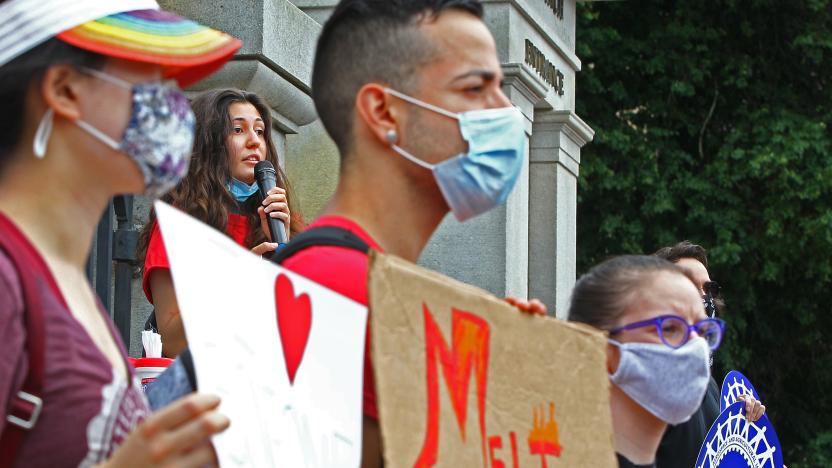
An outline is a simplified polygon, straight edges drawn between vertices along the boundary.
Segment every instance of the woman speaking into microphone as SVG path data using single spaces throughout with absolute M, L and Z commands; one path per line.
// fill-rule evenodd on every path
M 193 100 L 192 105 L 196 119 L 195 141 L 188 174 L 181 183 L 162 199 L 167 202 L 226 234 L 242 246 L 252 250 L 255 254 L 264 255 L 276 249 L 276 238 L 273 242 L 268 226 L 268 218 L 282 221 L 288 235 L 303 230 L 303 222 L 295 207 L 287 179 L 280 167 L 277 153 L 271 138 L 272 123 L 268 107 L 256 94 L 234 89 L 219 89 L 204 92 Z M 155 216 L 152 212 L 150 222 L 146 224 L 139 242 L 139 258 L 144 257 L 142 284 L 146 297 L 155 307 L 155 327 L 162 336 L 164 357 L 174 358 L 184 349 L 187 343 L 173 285 L 169 264 Z M 255 165 L 268 160 L 274 167 L 277 185 L 264 198 L 259 195 L 255 177 Z

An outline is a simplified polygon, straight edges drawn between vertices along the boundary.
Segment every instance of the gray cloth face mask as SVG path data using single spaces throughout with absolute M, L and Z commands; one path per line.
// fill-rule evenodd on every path
M 693 338 L 679 349 L 673 349 L 664 344 L 631 342 L 625 343 L 609 340 L 609 342 L 620 349 L 621 356 L 618 368 L 610 377 L 612 382 L 642 407 L 661 420 L 674 425 L 688 421 L 702 403 L 710 377 L 709 357 L 710 353 L 707 342 L 702 338 Z

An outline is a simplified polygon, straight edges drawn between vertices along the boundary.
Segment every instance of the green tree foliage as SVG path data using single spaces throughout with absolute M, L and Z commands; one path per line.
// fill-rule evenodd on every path
M 814 466 L 824 456 L 809 452 L 832 449 L 832 341 L 832 140 L 829 129 L 832 124 L 832 0 L 668 1 L 648 0 L 636 2 L 581 3 L 578 12 L 578 54 L 584 65 L 578 76 L 577 113 L 597 131 L 594 141 L 583 149 L 578 206 L 578 267 L 581 272 L 612 254 L 650 252 L 686 238 L 709 249 L 711 276 L 723 286 L 729 330 L 714 370 L 717 376 L 734 367 L 745 373 L 756 386 L 779 433 L 789 466 Z

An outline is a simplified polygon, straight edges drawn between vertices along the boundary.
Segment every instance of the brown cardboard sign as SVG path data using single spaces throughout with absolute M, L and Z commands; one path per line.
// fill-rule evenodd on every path
M 590 328 L 550 318 L 528 315 L 479 289 L 390 256 L 373 253 L 369 279 L 372 350 L 385 462 L 389 467 L 430 466 L 509 468 L 553 467 L 615 467 L 606 360 L 604 335 Z

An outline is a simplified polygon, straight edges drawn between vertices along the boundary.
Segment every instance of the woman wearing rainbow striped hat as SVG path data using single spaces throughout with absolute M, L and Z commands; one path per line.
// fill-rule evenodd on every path
M 0 201 L 0 401 L 5 409 L 0 418 L 0 465 L 33 467 L 78 466 L 203 466 L 214 462 L 210 437 L 228 427 L 228 419 L 216 411 L 220 401 L 214 396 L 192 395 L 156 414 L 149 415 L 145 399 L 126 360 L 124 347 L 86 278 L 85 265 L 98 219 L 112 196 L 123 193 L 143 193 L 153 197 L 164 194 L 186 174 L 194 135 L 194 116 L 179 86 L 187 86 L 221 67 L 241 46 L 240 40 L 164 11 L 152 0 L 0 0 Z

